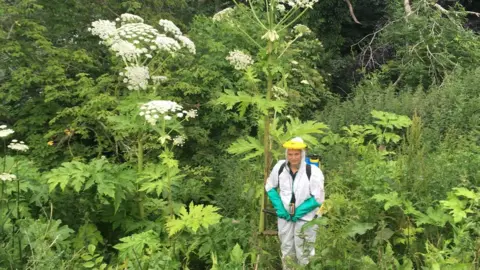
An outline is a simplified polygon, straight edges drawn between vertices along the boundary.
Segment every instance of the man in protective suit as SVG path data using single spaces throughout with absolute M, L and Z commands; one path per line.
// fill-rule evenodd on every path
M 302 226 L 307 222 L 312 220 L 315 216 L 318 209 L 324 201 L 324 177 L 322 171 L 316 166 L 311 166 L 307 171 L 307 165 L 305 161 L 306 150 L 306 145 L 301 138 L 297 137 L 283 144 L 286 149 L 286 160 L 281 160 L 274 166 L 265 186 L 267 194 L 270 199 L 278 217 L 278 233 L 281 245 L 282 261 L 285 268 L 285 261 L 289 256 L 302 265 L 308 264 L 310 257 L 314 255 L 315 251 L 313 246 L 316 236 L 316 225 L 302 231 Z

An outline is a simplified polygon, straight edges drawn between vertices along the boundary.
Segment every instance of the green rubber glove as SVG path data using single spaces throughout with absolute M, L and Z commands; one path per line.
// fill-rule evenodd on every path
M 286 220 L 289 221 L 291 220 L 291 217 L 289 213 L 284 207 L 280 197 L 276 189 L 272 188 L 271 190 L 267 192 L 267 194 L 271 201 L 273 206 L 276 211 L 278 217 Z
M 291 221 L 295 222 L 297 221 L 308 213 L 310 212 L 321 205 L 316 201 L 314 197 L 311 197 L 303 202 L 302 204 L 295 209 L 295 214 L 291 219 Z

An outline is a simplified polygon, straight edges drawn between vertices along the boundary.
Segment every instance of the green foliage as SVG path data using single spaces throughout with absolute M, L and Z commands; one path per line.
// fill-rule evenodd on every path
M 172 236 L 181 231 L 186 229 L 194 234 L 196 233 L 200 227 L 207 229 L 212 225 L 216 224 L 221 220 L 221 215 L 217 214 L 218 208 L 210 205 L 205 206 L 203 205 L 195 205 L 192 203 L 190 203 L 188 210 L 184 207 L 181 208 L 179 214 L 179 218 L 170 218 L 166 225 L 170 236 Z
M 267 100 L 265 97 L 257 95 L 252 96 L 246 93 L 242 92 L 235 93 L 227 90 L 224 95 L 222 93 L 215 103 L 226 106 L 228 110 L 232 109 L 239 102 L 239 114 L 241 117 L 245 114 L 246 110 L 250 105 L 256 108 L 264 115 L 268 114 L 268 112 L 272 109 L 276 112 L 281 112 L 285 108 L 286 104 L 283 100 Z
M 93 159 L 90 163 L 86 164 L 81 162 L 75 161 L 63 163 L 61 167 L 54 169 L 44 175 L 51 191 L 53 191 L 58 185 L 63 192 L 68 187 L 72 188 L 75 192 L 83 192 L 94 187 L 98 195 L 106 203 L 112 202 L 116 211 L 128 194 L 134 190 L 133 182 L 136 173 L 126 166 L 121 166 L 109 163 L 105 158 Z

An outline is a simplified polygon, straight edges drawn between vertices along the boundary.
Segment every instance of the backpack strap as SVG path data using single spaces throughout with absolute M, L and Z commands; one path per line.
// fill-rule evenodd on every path
M 283 171 L 286 165 L 286 162 L 284 162 L 280 167 L 278 171 L 278 180 L 280 176 L 280 175 Z
M 309 181 L 310 181 L 311 173 L 311 166 L 310 164 L 306 164 L 306 173 Z M 278 180 L 280 176 L 280 175 L 283 171 L 286 165 L 286 162 L 284 162 L 280 167 L 278 171 Z
M 312 165 L 308 164 L 306 166 L 306 173 L 309 181 L 310 181 L 311 173 L 311 166 Z

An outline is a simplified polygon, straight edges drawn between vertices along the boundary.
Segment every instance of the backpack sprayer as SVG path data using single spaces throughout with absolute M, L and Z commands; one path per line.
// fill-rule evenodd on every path
M 320 155 L 316 154 L 310 154 L 305 158 L 306 164 L 314 165 L 320 168 Z

